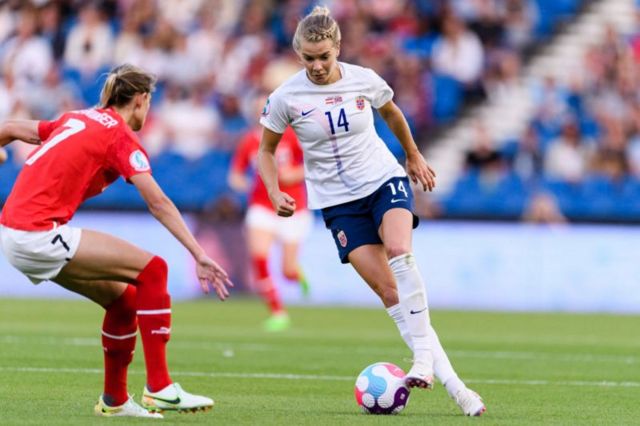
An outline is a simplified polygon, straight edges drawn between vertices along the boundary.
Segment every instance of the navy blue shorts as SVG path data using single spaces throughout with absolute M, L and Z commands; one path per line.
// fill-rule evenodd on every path
M 358 247 L 369 244 L 382 244 L 378 231 L 384 215 L 388 210 L 395 208 L 404 208 L 412 212 L 413 204 L 413 194 L 407 177 L 396 177 L 389 180 L 379 187 L 375 192 L 368 196 L 357 200 L 322 209 L 322 214 L 327 228 L 331 230 L 342 263 L 349 263 L 348 254 Z M 413 228 L 418 227 L 419 219 L 413 214 Z

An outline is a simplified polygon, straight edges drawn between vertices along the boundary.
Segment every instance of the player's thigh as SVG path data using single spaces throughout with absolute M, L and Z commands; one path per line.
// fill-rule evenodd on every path
M 150 253 L 122 239 L 100 232 L 88 230 L 83 230 L 82 235 L 78 249 L 73 257 L 56 278 L 64 281 L 77 280 L 104 280 L 134 283 L 136 278 L 153 257 Z
M 248 210 L 246 216 L 245 221 L 247 229 L 247 240 L 249 252 L 253 256 L 267 257 L 272 244 L 276 235 L 277 221 L 277 215 L 272 210 L 260 205 L 251 205 Z
M 253 257 L 268 257 L 270 249 L 275 237 L 274 233 L 270 230 L 265 229 L 258 227 L 251 226 L 247 228 L 247 237 L 249 253 Z
M 413 224 L 413 215 L 411 211 L 403 208 L 395 208 L 389 210 L 384 213 L 382 221 L 378 230 L 380 238 L 383 242 L 388 258 L 392 258 L 399 255 L 411 252 Z
M 368 244 L 357 247 L 349 253 L 348 259 L 356 271 L 370 287 L 382 300 L 386 307 L 392 306 L 398 302 L 397 290 L 393 274 L 389 266 L 387 256 L 383 245 L 379 244 Z
M 70 291 L 74 292 L 83 296 L 104 307 L 106 307 L 119 298 L 126 289 L 128 284 L 122 282 L 97 280 L 86 280 L 68 277 L 61 272 L 53 281 L 62 287 Z

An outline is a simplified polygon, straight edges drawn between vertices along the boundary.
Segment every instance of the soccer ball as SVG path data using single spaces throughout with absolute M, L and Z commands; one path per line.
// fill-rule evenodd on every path
M 378 362 L 367 367 L 360 373 L 356 381 L 354 392 L 355 396 L 357 402 L 365 413 L 376 414 L 396 414 L 402 411 L 408 402 L 410 389 L 404 383 L 405 373 L 401 368 L 391 363 L 385 362 Z

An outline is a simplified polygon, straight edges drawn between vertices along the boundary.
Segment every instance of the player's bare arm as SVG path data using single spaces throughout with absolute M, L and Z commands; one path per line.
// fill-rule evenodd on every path
M 0 148 L 10 143 L 15 140 L 19 140 L 31 144 L 39 145 L 41 142 L 38 132 L 38 120 L 8 120 L 0 125 Z
M 222 300 L 229 296 L 228 288 L 233 286 L 225 270 L 209 257 L 198 243 L 184 221 L 179 211 L 158 185 L 154 178 L 148 173 L 141 173 L 131 177 L 131 181 L 137 188 L 148 207 L 151 214 L 175 236 L 192 255 L 196 262 L 196 272 L 202 288 L 205 293 L 209 293 L 209 284 L 213 287 L 218 296 Z
M 266 128 L 264 128 L 259 150 L 258 155 L 258 167 L 259 173 L 267 189 L 272 205 L 279 216 L 287 217 L 293 215 L 296 207 L 295 201 L 290 195 L 280 191 L 278 180 L 278 171 L 275 156 L 275 152 L 282 135 L 274 132 Z
M 435 186 L 435 171 L 429 166 L 417 147 L 411 134 L 409 126 L 402 112 L 399 108 L 393 101 L 390 101 L 377 110 L 380 114 L 399 141 L 406 155 L 406 171 L 411 180 L 416 184 L 419 182 L 422 186 L 424 191 L 428 190 L 432 191 Z
M 233 170 L 230 171 L 228 176 L 227 181 L 230 187 L 234 190 L 238 192 L 248 192 L 251 187 L 251 183 L 249 178 L 244 174 Z

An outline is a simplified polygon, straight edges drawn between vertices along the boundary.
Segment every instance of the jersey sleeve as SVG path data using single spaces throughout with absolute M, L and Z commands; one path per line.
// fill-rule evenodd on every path
M 263 126 L 276 133 L 283 134 L 289 123 L 289 116 L 288 118 L 286 103 L 281 92 L 276 91 L 271 94 L 267 100 L 261 115 L 260 122 Z
M 383 106 L 393 98 L 394 92 L 384 79 L 383 79 L 374 71 L 368 68 L 369 78 L 371 85 L 372 89 L 371 100 L 371 105 L 377 109 Z
M 251 132 L 244 136 L 240 142 L 240 143 L 232 158 L 231 165 L 231 170 L 237 173 L 244 173 L 250 165 L 250 152 L 251 140 L 253 132 Z
M 46 141 L 54 130 L 60 126 L 63 120 L 64 114 L 57 119 L 51 121 L 47 120 L 43 120 L 38 122 L 38 135 L 41 141 Z
M 133 133 L 125 132 L 119 136 L 111 146 L 107 158 L 110 167 L 117 172 L 128 182 L 132 176 L 142 173 L 151 173 L 151 169 L 147 153 L 141 146 Z

